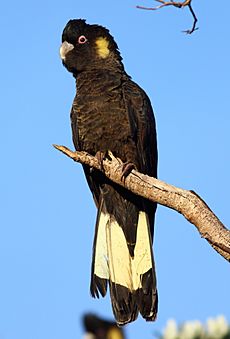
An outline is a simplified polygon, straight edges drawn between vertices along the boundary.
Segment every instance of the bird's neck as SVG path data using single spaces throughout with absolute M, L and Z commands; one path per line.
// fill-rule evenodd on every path
M 127 79 L 131 79 L 130 78 L 123 70 L 118 69 L 114 70 L 108 69 L 93 69 L 95 70 L 90 70 L 84 71 L 78 74 L 76 78 L 76 83 L 77 91 L 89 88 L 93 89 L 94 93 L 106 90 L 110 90 L 113 88 L 118 87 L 121 83 Z M 91 86 L 85 86 L 86 84 Z

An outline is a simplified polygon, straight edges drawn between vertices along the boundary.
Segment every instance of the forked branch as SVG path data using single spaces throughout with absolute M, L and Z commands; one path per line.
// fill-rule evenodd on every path
M 103 160 L 103 172 L 109 179 L 131 191 L 136 194 L 170 208 L 175 210 L 180 213 L 190 222 L 196 226 L 201 236 L 206 239 L 213 248 L 228 261 L 230 262 L 230 232 L 215 215 L 204 201 L 194 192 L 175 187 L 160 180 L 140 173 L 135 170 L 132 170 L 125 180 L 122 179 L 123 164 L 120 159 L 115 158 L 110 151 L 109 153 L 109 157 Z M 63 146 L 54 145 L 54 147 L 75 161 L 87 165 L 96 169 L 101 170 L 101 163 L 97 158 L 92 156 L 85 152 L 74 152 Z
M 193 17 L 193 25 L 191 29 L 183 31 L 184 32 L 187 34 L 192 34 L 195 30 L 199 29 L 196 27 L 197 21 L 198 21 L 194 11 L 191 4 L 192 0 L 186 0 L 182 2 L 177 2 L 172 0 L 168 1 L 162 0 L 154 0 L 160 3 L 162 4 L 160 5 L 155 7 L 151 7 L 137 6 L 136 7 L 140 9 L 151 10 L 155 10 L 168 6 L 173 6 L 179 8 L 183 8 L 187 6 L 188 6 L 191 13 Z

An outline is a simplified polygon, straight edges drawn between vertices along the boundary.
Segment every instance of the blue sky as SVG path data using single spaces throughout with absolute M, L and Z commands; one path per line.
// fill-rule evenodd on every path
M 74 79 L 62 66 L 58 52 L 62 31 L 69 18 L 86 18 L 89 23 L 97 23 L 108 27 L 119 45 L 126 69 L 133 79 L 146 90 L 154 107 L 157 123 L 159 154 L 159 178 L 177 186 L 195 190 L 207 202 L 224 224 L 229 225 L 230 160 L 229 155 L 230 138 L 229 134 L 230 112 L 229 94 L 230 88 L 229 1 L 218 7 L 207 2 L 194 0 L 194 8 L 198 16 L 200 29 L 191 36 L 187 36 L 180 31 L 190 27 L 192 19 L 187 9 L 165 8 L 157 12 L 140 11 L 135 8 L 135 4 L 152 6 L 153 2 L 145 0 L 107 1 L 42 1 L 35 2 L 23 0 L 18 2 L 6 1 L 1 4 L 0 24 L 1 44 L 1 189 L 0 266 L 0 339 L 67 339 L 82 338 L 81 316 L 84 312 L 91 311 L 108 318 L 112 317 L 109 298 L 97 300 L 92 299 L 89 294 L 91 252 L 96 211 L 80 165 L 74 163 L 52 148 L 52 143 L 63 144 L 72 148 L 69 113 L 75 91 Z M 162 329 L 168 318 L 174 318 L 179 322 L 195 319 L 203 321 L 208 317 L 223 314 L 230 320 L 229 297 L 230 276 L 228 263 L 217 254 L 199 235 L 194 226 L 188 223 L 181 215 L 164 207 L 158 207 L 154 245 L 156 261 L 159 295 L 159 315 L 156 323 L 147 323 L 140 319 L 127 327 L 128 338 L 152 338 L 154 333 Z

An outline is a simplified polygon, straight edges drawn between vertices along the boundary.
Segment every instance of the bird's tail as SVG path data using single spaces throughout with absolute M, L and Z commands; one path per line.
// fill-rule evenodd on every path
M 118 325 L 123 325 L 136 319 L 139 311 L 147 321 L 155 320 L 157 313 L 157 307 L 158 303 L 154 262 L 152 251 L 152 244 L 149 226 L 148 218 L 145 212 L 141 211 L 139 213 L 137 228 L 136 241 L 132 257 L 124 233 L 122 229 L 114 217 L 104 212 L 99 208 L 98 213 L 94 243 L 91 284 L 91 293 L 93 297 L 99 297 L 99 291 L 102 296 L 106 295 L 108 281 L 110 288 L 110 293 L 113 311 Z

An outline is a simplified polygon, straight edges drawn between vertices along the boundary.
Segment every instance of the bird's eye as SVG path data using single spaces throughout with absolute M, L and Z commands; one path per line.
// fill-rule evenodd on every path
M 81 35 L 78 39 L 78 43 L 81 44 L 83 44 L 87 42 L 87 38 L 83 35 Z

